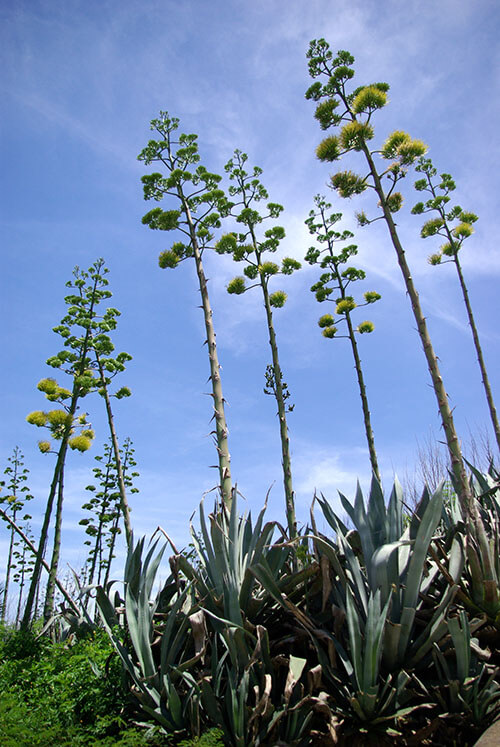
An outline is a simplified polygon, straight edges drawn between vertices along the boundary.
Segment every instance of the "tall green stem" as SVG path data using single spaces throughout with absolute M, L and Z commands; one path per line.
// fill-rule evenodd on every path
M 471 330 L 478 361 L 482 377 L 482 381 L 494 430 L 497 446 L 500 452 L 500 425 L 487 372 L 481 345 L 472 309 L 459 258 L 457 252 L 453 257 L 459 279 L 463 297 L 467 312 L 468 320 Z
M 365 431 L 369 452 L 371 466 L 374 475 L 380 484 L 381 479 L 375 446 L 373 430 L 371 424 L 371 418 L 366 390 L 358 348 L 354 330 L 349 311 L 346 314 L 346 322 L 354 360 L 363 412 Z M 341 285 L 341 291 L 342 297 L 345 297 L 345 291 Z
M 59 481 L 59 477 L 65 461 L 71 426 L 68 424 L 66 431 L 61 443 L 58 454 L 45 511 L 36 557 L 25 607 L 21 624 L 21 628 L 26 629 L 29 627 L 33 611 L 35 597 L 40 580 L 42 566 L 46 566 L 44 559 L 52 513 L 54 502 Z M 73 415 L 76 410 L 76 405 L 78 397 L 74 393 L 69 413 Z
M 273 365 L 274 386 L 278 410 L 282 455 L 282 462 L 287 520 L 290 538 L 296 538 L 297 530 L 294 495 L 292 481 L 290 449 L 284 396 L 282 374 L 279 362 L 278 349 L 273 322 L 272 312 L 266 278 L 262 278 L 261 286 L 263 294 L 269 337 L 269 343 L 271 348 Z
M 59 476 L 54 526 L 53 548 L 50 566 L 45 599 L 43 615 L 45 624 L 50 619 L 53 613 L 55 593 L 55 580 L 57 576 L 61 547 L 62 516 L 64 493 L 64 462 L 59 474 Z
M 210 376 L 212 384 L 212 392 L 214 412 L 216 445 L 218 456 L 221 493 L 223 502 L 230 512 L 232 501 L 232 485 L 229 448 L 228 447 L 228 429 L 225 414 L 225 401 L 223 395 L 216 341 L 216 336 L 212 319 L 213 315 L 209 298 L 206 277 L 204 271 L 201 254 L 196 235 L 195 226 L 188 203 L 180 186 L 177 186 L 178 192 L 188 224 L 202 302 L 210 367 Z
M 127 545 L 130 545 L 132 538 L 132 528 L 130 516 L 130 511 L 127 498 L 122 464 L 119 447 L 109 393 L 105 381 L 105 372 L 98 352 L 95 350 L 96 360 L 102 383 L 101 391 L 105 401 L 108 423 L 112 442 L 115 461 L 120 499 L 120 507 L 124 522 L 125 532 Z
M 2 599 L 1 622 L 5 621 L 7 611 L 8 593 L 10 582 L 14 542 L 14 530 L 11 526 L 11 533 L 10 537 L 5 579 Z M 13 511 L 13 520 L 15 523 L 16 517 L 16 511 Z
M 451 462 L 451 466 L 458 488 L 460 502 L 465 516 L 473 516 L 476 512 L 470 491 L 458 437 L 455 428 L 452 411 L 450 405 L 426 323 L 420 304 L 419 297 L 414 285 L 412 276 L 396 228 L 382 185 L 381 180 L 368 147 L 363 141 L 362 147 L 373 179 L 375 190 L 378 195 L 393 246 L 396 252 L 398 263 L 402 273 L 426 359 L 437 401 Z

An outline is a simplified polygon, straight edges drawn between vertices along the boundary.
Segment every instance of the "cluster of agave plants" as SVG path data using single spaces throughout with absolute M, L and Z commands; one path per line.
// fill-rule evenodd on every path
M 6 471 L 0 511 L 10 533 L 3 615 L 11 574 L 20 587 L 15 622 L 28 629 L 38 611 L 43 569 L 49 574 L 43 602 L 44 631 L 52 628 L 57 594 L 63 601 L 57 623 L 72 630 L 105 626 L 144 715 L 174 737 L 197 736 L 216 726 L 227 744 L 234 746 L 368 744 L 372 740 L 389 744 L 468 744 L 500 714 L 499 646 L 500 638 L 500 479 L 492 461 L 488 475 L 465 463 L 437 359 L 394 218 L 404 202 L 398 185 L 412 167 L 421 174 L 414 187 L 428 198 L 413 207 L 413 214 L 433 213 L 421 229 L 421 237 L 441 236 L 445 243 L 430 258 L 430 264 L 455 263 L 498 447 L 500 428 L 459 255 L 478 217 L 448 203 L 455 186 L 449 174 L 438 176 L 422 142 L 399 130 L 392 133 L 380 149 L 370 150 L 373 114 L 387 104 L 387 83 L 377 83 L 349 90 L 354 60 L 346 51 L 334 56 L 325 40 L 312 41 L 308 53 L 310 75 L 317 79 L 305 95 L 316 103 L 316 118 L 323 130 L 333 129 L 315 151 L 320 161 L 333 162 L 348 154 L 364 159 L 366 175 L 342 170 L 331 177 L 331 188 L 345 199 L 373 189 L 378 199 L 374 216 L 357 213 L 359 226 L 385 220 L 411 304 L 439 409 L 449 458 L 449 475 L 434 492 L 427 490 L 411 510 L 397 481 L 387 501 L 382 490 L 365 380 L 358 348 L 359 336 L 374 331 L 371 320 L 354 321 L 357 310 L 381 299 L 374 289 L 355 301 L 352 285 L 366 276 L 350 263 L 357 252 L 352 232 L 337 228 L 341 217 L 322 196 L 317 196 L 306 223 L 315 240 L 304 260 L 322 271 L 310 290 L 331 309 L 317 322 L 325 338 L 347 338 L 352 349 L 373 480 L 366 501 L 358 487 L 354 502 L 341 494 L 342 517 L 322 495 L 315 495 L 309 521 L 299 529 L 296 516 L 287 417 L 292 408 L 280 364 L 273 313 L 285 304 L 286 292 L 272 289 L 274 279 L 300 270 L 300 262 L 291 256 L 271 261 L 286 233 L 276 222 L 284 208 L 268 199 L 259 168 L 248 169 L 246 154 L 237 149 L 225 168 L 230 185 L 225 193 L 219 176 L 201 166 L 196 135 L 178 134 L 179 121 L 164 112 L 150 124 L 157 140 L 150 140 L 138 159 L 162 169 L 142 177 L 145 200 L 170 200 L 169 210 L 154 206 L 142 219 L 151 230 L 174 231 L 182 238 L 160 254 L 159 267 L 172 269 L 187 259 L 195 262 L 206 334 L 219 473 L 218 497 L 209 513 L 202 501 L 189 549 L 180 551 L 160 528 L 149 544 L 133 535 L 128 496 L 135 491 L 134 452 L 129 438 L 119 446 L 111 400 L 130 396 L 129 388 L 113 386 L 131 356 L 115 352 L 111 337 L 120 312 L 99 305 L 111 297 L 103 259 L 85 271 L 76 267 L 66 300 L 68 311 L 55 331 L 64 340 L 63 349 L 46 361 L 59 375 L 70 376 L 68 389 L 50 376 L 37 384 L 52 409 L 30 412 L 27 422 L 50 433 L 38 443 L 41 453 L 55 455 L 55 467 L 38 542 L 33 536 L 25 504 L 30 499 L 22 455 L 17 447 Z M 272 360 L 266 371 L 266 393 L 275 397 L 278 412 L 286 522 L 266 521 L 264 505 L 256 520 L 240 513 L 231 469 L 221 372 L 203 257 L 209 250 L 230 255 L 243 269 L 226 290 L 238 296 L 256 287 L 262 295 Z M 58 578 L 67 449 L 85 452 L 96 436 L 80 403 L 97 393 L 104 404 L 110 434 L 83 507 L 88 557 L 78 594 L 70 594 Z M 112 581 L 111 566 L 122 525 L 128 550 L 122 581 Z M 50 561 L 45 559 L 49 538 L 53 538 Z M 166 548 L 172 551 L 165 580 Z
M 254 523 L 251 515 L 240 515 L 235 494 L 229 511 L 219 502 L 208 516 L 203 502 L 199 509 L 199 530 L 192 529 L 191 553 L 178 552 L 172 543 L 169 577 L 159 583 L 158 574 L 168 543 L 160 534 L 147 547 L 144 539 L 130 544 L 121 593 L 113 582 L 97 588 L 96 601 L 102 620 L 129 675 L 142 709 L 168 732 L 197 734 L 217 725 L 229 745 L 334 745 L 347 740 L 366 745 L 373 739 L 391 744 L 460 744 L 465 732 L 469 739 L 481 733 L 500 711 L 500 686 L 497 675 L 500 628 L 500 556 L 498 544 L 500 497 L 497 475 L 484 476 L 475 471 L 470 483 L 486 530 L 487 546 L 482 548 L 469 537 L 455 492 L 443 483 L 432 496 L 426 489 L 414 513 L 407 512 L 401 486 L 395 482 L 387 505 L 379 483 L 374 477 L 366 503 L 359 487 L 353 503 L 341 494 L 342 508 L 349 518 L 350 530 L 323 496 L 315 499 L 328 532 L 318 532 L 314 509 L 308 527 L 291 543 L 286 530 L 276 521 L 265 522 L 265 506 Z

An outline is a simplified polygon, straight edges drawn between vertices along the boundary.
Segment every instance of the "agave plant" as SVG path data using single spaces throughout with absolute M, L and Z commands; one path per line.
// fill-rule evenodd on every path
M 325 518 L 336 533 L 337 545 L 324 536 L 315 539 L 321 553 L 327 556 L 340 581 L 332 590 L 335 604 L 346 611 L 348 594 L 352 595 L 363 618 L 368 619 L 369 599 L 379 591 L 383 609 L 387 608 L 384 636 L 383 665 L 388 672 L 396 671 L 403 665 L 413 667 L 431 652 L 433 643 L 443 637 L 446 631 L 446 613 L 458 589 L 457 583 L 464 565 L 464 550 L 460 535 L 454 537 L 449 551 L 447 578 L 452 581 L 447 585 L 437 563 L 429 556 L 429 549 L 441 519 L 443 506 L 442 485 L 431 498 L 426 489 L 415 513 L 404 529 L 403 495 L 400 485 L 395 482 L 387 508 L 379 483 L 373 479 L 367 508 L 359 485 L 353 505 L 341 494 L 341 503 L 355 527 L 355 535 L 349 532 L 324 498 L 318 499 Z M 359 549 L 355 549 L 357 540 Z
M 183 731 L 187 722 L 187 714 L 196 704 L 196 690 L 189 676 L 188 668 L 202 657 L 203 649 L 195 650 L 195 636 L 190 637 L 187 631 L 196 629 L 200 622 L 194 611 L 189 587 L 178 590 L 171 575 L 154 600 L 151 599 L 157 573 L 166 545 L 158 549 L 158 541 L 154 542 L 143 560 L 145 538 L 141 538 L 135 546 L 131 542 L 124 573 L 125 599 L 120 599 L 112 590 L 113 581 L 106 589 L 98 586 L 96 600 L 103 623 L 125 668 L 133 683 L 133 690 L 144 711 L 170 733 Z M 123 638 L 129 638 L 130 646 L 124 643 Z M 124 616 L 117 613 L 121 607 L 124 611 Z
M 478 650 L 477 641 L 472 641 L 471 628 L 483 626 L 484 620 L 476 620 L 470 623 L 463 609 L 458 615 L 447 620 L 450 637 L 449 645 L 443 650 L 434 644 L 434 659 L 439 678 L 439 686 L 436 690 L 437 699 L 444 710 L 453 714 L 463 714 L 476 725 L 483 727 L 494 719 L 500 711 L 500 685 L 495 680 L 497 669 L 479 660 L 473 651 L 473 647 Z M 488 653 L 481 651 L 482 656 Z M 453 656 L 448 655 L 453 652 Z
M 145 554 L 144 539 L 130 547 L 124 574 L 125 594 L 122 600 L 109 588 L 97 588 L 97 602 L 104 624 L 133 683 L 133 690 L 145 712 L 156 720 L 168 733 L 185 731 L 198 735 L 204 728 L 216 726 L 222 729 L 227 743 L 241 746 L 273 744 L 285 739 L 287 744 L 297 744 L 306 734 L 315 710 L 320 724 L 334 722 L 334 715 L 327 703 L 326 693 L 318 692 L 318 678 L 313 671 L 316 664 L 300 654 L 305 634 L 292 619 L 285 621 L 279 599 L 302 597 L 307 579 L 318 574 L 314 562 L 296 573 L 290 572 L 292 550 L 287 542 L 272 543 L 277 524 L 264 522 L 265 506 L 253 526 L 251 516 L 239 516 L 234 495 L 229 514 L 224 506 L 217 505 L 207 521 L 203 501 L 199 510 L 200 532 L 192 531 L 196 560 L 178 552 L 170 561 L 173 573 L 152 600 L 152 592 L 165 548 L 155 542 Z M 258 573 L 261 567 L 269 577 L 268 585 Z
M 467 539 L 467 560 L 464 574 L 460 588 L 460 598 L 469 611 L 475 614 L 486 614 L 488 622 L 500 632 L 500 482 L 493 468 L 485 476 L 469 464 L 472 472 L 471 490 L 476 501 L 484 529 L 484 535 L 472 532 Z M 460 510 L 457 505 L 455 519 L 461 521 Z

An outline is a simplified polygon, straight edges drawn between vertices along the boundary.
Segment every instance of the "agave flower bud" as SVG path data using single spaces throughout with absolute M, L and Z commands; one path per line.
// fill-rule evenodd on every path
M 357 306 L 353 298 L 349 296 L 345 298 L 338 301 L 336 308 L 336 314 L 345 314 L 350 312 Z
M 43 440 L 38 442 L 38 447 L 40 452 L 43 453 L 47 453 L 51 450 L 51 445 L 50 441 Z
M 92 444 L 90 439 L 83 435 L 72 437 L 68 442 L 69 447 L 73 450 L 77 450 L 81 452 L 87 451 L 91 446 Z
M 114 396 L 118 399 L 119 399 L 131 396 L 131 390 L 127 387 L 123 386 L 125 387 L 122 387 L 116 392 Z
M 353 121 L 346 124 L 342 129 L 340 135 L 340 141 L 344 150 L 360 150 L 364 141 L 372 139 L 374 135 L 373 127 L 370 124 Z
M 427 221 L 422 227 L 420 235 L 424 238 L 437 234 L 444 225 L 444 221 L 440 217 L 436 217 Z
M 460 248 L 460 244 L 457 242 L 445 242 L 441 247 L 441 252 L 446 256 L 451 256 L 451 257 L 456 255 Z
M 335 323 L 334 317 L 330 314 L 324 314 L 318 321 L 318 326 L 321 328 L 331 327 L 334 326 L 334 321 Z
M 240 261 L 244 259 L 246 254 L 253 252 L 253 247 L 248 245 L 239 245 L 234 249 L 233 256 L 234 261 Z
M 358 227 L 362 227 L 369 224 L 370 222 L 366 215 L 364 211 L 360 211 L 355 213 L 355 217 L 357 221 Z
M 364 297 L 366 302 L 370 304 L 380 300 L 381 296 L 379 293 L 373 291 L 369 291 L 364 293 Z
M 47 421 L 51 428 L 56 429 L 67 426 L 71 425 L 72 421 L 71 415 L 64 410 L 52 410 L 47 413 Z
M 428 257 L 428 263 L 434 266 L 440 264 L 442 260 L 442 254 L 440 253 L 436 253 L 431 255 Z
M 381 154 L 386 160 L 394 159 L 398 154 L 398 148 L 404 143 L 411 140 L 411 138 L 409 134 L 403 131 L 394 131 L 386 140 L 381 150 Z
M 390 212 L 393 213 L 397 212 L 401 209 L 403 201 L 403 195 L 399 192 L 395 192 L 391 194 L 386 198 L 386 204 Z
M 457 226 L 453 229 L 453 234 L 456 238 L 460 239 L 464 239 L 472 235 L 474 230 L 471 224 L 466 222 L 462 222 Z
M 352 197 L 355 194 L 360 194 L 365 191 L 367 187 L 366 180 L 355 174 L 351 171 L 347 171 L 343 172 L 339 172 L 331 177 L 331 187 L 336 190 L 341 197 L 346 198 Z
M 321 161 L 325 161 L 332 162 L 339 159 L 341 155 L 339 140 L 339 138 L 335 136 L 329 136 L 322 141 L 316 148 L 316 156 Z
M 301 264 L 298 260 L 289 257 L 285 257 L 282 261 L 282 265 L 281 270 L 282 273 L 288 275 L 301 268 Z
M 325 286 L 319 286 L 315 291 L 315 296 L 317 301 L 320 302 L 327 300 L 329 295 L 333 292 L 333 288 Z
M 246 277 L 252 280 L 256 278 L 257 277 L 259 273 L 259 269 L 257 266 L 253 265 L 247 265 L 244 269 L 243 271 Z
M 63 387 L 58 386 L 54 394 L 46 394 L 46 398 L 50 401 L 56 401 L 68 399 L 72 397 L 72 392 L 67 389 Z
M 176 242 L 171 246 L 171 251 L 180 259 L 184 258 L 189 252 L 189 248 L 184 243 L 180 242 Z M 202 235 L 199 233 L 197 234 L 200 236 Z
M 310 247 L 307 252 L 305 256 L 305 260 L 310 264 L 315 264 L 317 261 L 321 253 L 319 249 L 317 249 L 314 247 Z
M 362 322 L 358 325 L 357 330 L 360 334 L 370 333 L 374 331 L 374 326 L 373 322 L 367 320 Z
M 419 157 L 423 155 L 427 150 L 427 145 L 420 140 L 410 138 L 409 140 L 402 143 L 397 149 L 397 154 L 402 165 L 410 165 Z
M 459 215 L 460 220 L 466 223 L 470 224 L 475 222 L 478 220 L 478 216 L 473 213 L 464 211 L 461 211 Z
M 278 290 L 270 295 L 269 299 L 270 305 L 276 308 L 280 308 L 283 307 L 287 299 L 287 295 L 284 291 Z
M 357 114 L 382 108 L 387 104 L 387 96 L 386 92 L 375 85 L 371 85 L 362 88 L 355 97 L 352 103 L 352 109 Z
M 363 270 L 352 267 L 348 267 L 341 273 L 341 277 L 346 279 L 350 281 L 353 281 L 365 279 L 366 274 Z
M 166 250 L 160 253 L 158 261 L 159 266 L 163 269 L 168 268 L 174 268 L 178 265 L 179 261 L 179 257 L 171 250 Z
M 216 243 L 214 247 L 216 252 L 220 254 L 232 253 L 236 250 L 237 246 L 237 238 L 234 233 L 230 233 L 222 236 Z
M 414 188 L 418 191 L 422 191 L 426 189 L 428 184 L 427 179 L 418 179 L 420 180 L 416 180 L 414 184 Z M 422 170 L 416 166 L 417 170 Z
M 168 231 L 176 229 L 178 227 L 178 223 L 180 216 L 180 212 L 176 210 L 163 211 L 162 209 L 158 207 L 148 212 L 142 219 L 142 223 L 149 226 L 151 229 L 155 229 Z
M 87 430 L 82 430 L 81 435 L 87 438 L 92 441 L 95 437 L 95 432 L 91 429 L 85 429 Z
M 261 264 L 258 269 L 260 274 L 264 276 L 270 276 L 279 273 L 279 267 L 276 263 L 267 261 Z
M 339 99 L 330 98 L 322 102 L 320 102 L 316 108 L 314 116 L 318 121 L 320 123 L 321 129 L 325 130 L 334 125 L 338 124 L 340 120 L 339 115 L 335 114 L 335 110 L 339 105 Z
M 245 283 L 245 278 L 240 276 L 233 278 L 230 282 L 227 287 L 227 293 L 239 295 L 245 292 L 246 288 Z
M 40 411 L 33 411 L 26 417 L 26 421 L 31 424 L 35 425 L 39 427 L 45 426 L 47 422 L 47 413 Z
M 328 326 L 323 329 L 322 333 L 325 338 L 333 338 L 337 332 L 337 328 L 334 326 Z
M 38 390 L 43 392 L 48 395 L 53 395 L 57 392 L 58 386 L 56 380 L 52 378 L 45 378 L 40 380 L 37 386 Z

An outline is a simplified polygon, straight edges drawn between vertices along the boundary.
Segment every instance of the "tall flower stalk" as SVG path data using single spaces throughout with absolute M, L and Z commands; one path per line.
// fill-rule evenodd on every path
M 451 175 L 444 173 L 436 180 L 437 172 L 430 158 L 420 158 L 415 170 L 425 175 L 415 182 L 415 189 L 420 192 L 426 192 L 431 196 L 424 202 L 418 202 L 412 209 L 413 214 L 437 213 L 437 217 L 428 220 L 421 229 L 421 237 L 425 238 L 436 235 L 445 238 L 439 252 L 430 255 L 429 260 L 430 265 L 453 263 L 456 269 L 476 352 L 486 398 L 498 448 L 500 452 L 500 425 L 477 328 L 460 260 L 459 254 L 464 242 L 474 232 L 473 225 L 478 219 L 474 213 L 465 211 L 458 205 L 449 207 L 450 193 L 457 188 Z
M 103 454 L 95 456 L 98 466 L 92 468 L 97 485 L 93 483 L 86 488 L 92 495 L 81 508 L 91 514 L 78 522 L 83 526 L 88 537 L 84 544 L 90 548 L 86 564 L 85 580 L 88 585 L 95 583 L 106 586 L 118 534 L 121 532 L 120 521 L 123 516 L 121 509 L 121 481 L 129 493 L 137 493 L 132 480 L 139 475 L 133 469 L 136 463 L 133 457 L 134 450 L 130 438 L 126 438 L 120 452 L 120 471 L 115 457 L 113 442 L 105 444 Z
M 107 354 L 103 369 L 121 370 L 130 356 L 124 352 L 112 359 L 109 355 L 113 348 L 107 333 L 116 326 L 115 318 L 120 312 L 110 307 L 101 314 L 99 305 L 112 295 L 105 276 L 108 272 L 103 259 L 99 259 L 86 271 L 76 267 L 72 279 L 65 285 L 72 291 L 65 298 L 67 313 L 54 331 L 64 339 L 64 349 L 47 360 L 48 365 L 65 373 L 72 379 L 72 390 L 60 386 L 54 378 L 41 379 L 37 388 L 45 394 L 46 399 L 59 405 L 58 409 L 47 411 L 34 411 L 27 416 L 27 421 L 35 426 L 48 428 L 52 438 L 59 442 L 59 448 L 54 452 L 49 440 L 39 440 L 39 448 L 42 453 L 56 453 L 56 460 L 43 520 L 35 563 L 22 622 L 23 627 L 28 627 L 32 616 L 36 591 L 39 584 L 55 502 L 54 534 L 52 554 L 44 607 L 44 619 L 48 620 L 52 613 L 61 547 L 61 535 L 64 494 L 64 473 L 68 448 L 82 452 L 90 448 L 94 435 L 85 413 L 77 415 L 80 401 L 91 392 L 101 389 L 106 383 L 100 374 L 96 377 L 96 356 Z
M 338 172 L 331 177 L 331 186 L 342 198 L 349 198 L 370 188 L 376 193 L 381 213 L 375 219 L 383 219 L 386 223 L 411 304 L 435 393 L 461 505 L 465 516 L 478 518 L 471 494 L 460 446 L 447 393 L 445 388 L 418 295 L 394 219 L 394 214 L 402 207 L 403 196 L 396 188 L 398 183 L 406 174 L 409 167 L 426 152 L 425 144 L 402 131 L 394 131 L 380 149 L 370 150 L 369 142 L 375 136 L 371 122 L 373 113 L 387 104 L 388 83 L 382 83 L 360 86 L 349 93 L 348 86 L 355 73 L 352 67 L 354 59 L 347 51 L 340 51 L 335 58 L 325 39 L 311 41 L 307 55 L 309 62 L 309 72 L 312 78 L 322 77 L 325 82 L 317 81 L 307 90 L 306 97 L 317 102 L 315 115 L 323 129 L 340 128 L 339 134 L 329 136 L 322 141 L 315 152 L 321 161 L 333 162 L 351 151 L 363 154 L 369 172 L 362 176 L 349 171 Z M 371 223 L 364 213 L 358 213 L 359 224 Z M 385 163 L 380 171 L 377 167 L 375 161 L 377 154 Z M 389 182 L 389 190 L 383 188 L 383 178 Z
M 334 227 L 342 217 L 340 213 L 328 214 L 331 204 L 318 195 L 314 198 L 316 210 L 311 210 L 306 223 L 311 234 L 315 235 L 319 246 L 310 247 L 305 258 L 310 265 L 319 264 L 323 272 L 319 279 L 311 288 L 319 302 L 330 301 L 335 303 L 335 316 L 329 313 L 323 315 L 318 323 L 325 337 L 331 339 L 345 338 L 349 339 L 353 356 L 362 406 L 365 431 L 372 471 L 379 482 L 381 481 L 366 389 L 356 335 L 371 333 L 374 329 L 373 323 L 368 320 L 362 321 L 355 329 L 351 314 L 355 308 L 360 308 L 374 303 L 382 297 L 375 291 L 369 291 L 364 294 L 364 303 L 358 304 L 348 292 L 352 283 L 366 278 L 364 271 L 351 266 L 343 268 L 350 258 L 357 254 L 357 246 L 350 243 L 338 251 L 335 247 L 336 243 L 349 241 L 354 235 L 348 230 L 338 232 Z M 347 334 L 338 334 L 338 327 L 342 323 L 347 327 Z M 339 293 L 335 300 L 329 297 L 335 292 Z
M 232 183 L 228 194 L 237 201 L 228 203 L 226 212 L 232 215 L 243 228 L 241 232 L 224 235 L 215 248 L 220 253 L 231 253 L 235 261 L 244 262 L 244 276 L 238 276 L 230 282 L 227 289 L 229 293 L 239 295 L 254 287 L 260 287 L 263 299 L 272 358 L 272 364 L 267 367 L 265 392 L 274 394 L 278 406 L 286 512 L 290 537 L 295 537 L 297 533 L 289 438 L 286 414 L 292 409 L 286 402 L 289 394 L 280 366 L 277 341 L 273 318 L 273 308 L 282 308 L 287 296 L 281 289 L 270 293 L 269 282 L 273 276 L 281 274 L 289 275 L 301 266 L 294 258 L 284 258 L 279 265 L 264 258 L 267 252 L 275 253 L 286 233 L 283 228 L 275 225 L 265 230 L 262 238 L 257 237 L 260 225 L 265 220 L 278 218 L 284 208 L 278 204 L 266 201 L 266 211 L 262 216 L 256 208 L 256 203 L 268 200 L 268 194 L 259 178 L 263 171 L 255 166 L 251 173 L 245 170 L 247 155 L 237 149 L 225 168 Z
M 5 490 L 5 494 L 0 495 L 0 503 L 10 515 L 14 523 L 18 520 L 18 515 L 25 507 L 25 503 L 33 498 L 26 483 L 28 478 L 29 470 L 24 465 L 24 457 L 17 445 L 13 451 L 12 456 L 7 458 L 8 465 L 3 472 L 7 479 L 0 481 L 0 489 Z M 5 620 L 8 603 L 8 596 L 11 579 L 16 581 L 17 571 L 24 569 L 24 562 L 21 563 L 20 568 L 17 567 L 16 558 L 19 554 L 16 546 L 20 543 L 16 538 L 15 529 L 10 524 L 9 528 L 10 534 L 5 573 L 5 577 L 2 598 L 1 621 Z M 23 521 L 29 520 L 31 516 L 24 514 Z
M 159 163 L 168 172 L 166 177 L 157 172 L 142 177 L 145 199 L 159 201 L 167 197 L 173 198 L 179 208 L 165 211 L 158 207 L 150 210 L 141 221 L 150 228 L 168 231 L 177 230 L 183 235 L 183 241 L 178 241 L 159 255 L 160 268 L 174 268 L 183 261 L 189 258 L 194 260 L 198 279 L 204 317 L 210 367 L 215 426 L 214 438 L 217 451 L 221 495 L 223 503 L 230 509 L 232 497 L 232 485 L 227 423 L 213 319 L 202 258 L 213 238 L 213 229 L 220 227 L 220 206 L 225 194 L 219 187 L 221 177 L 208 171 L 200 162 L 196 134 L 177 134 L 179 119 L 169 116 L 167 112 L 160 112 L 160 117 L 151 121 L 151 128 L 160 139 L 150 141 L 137 157 L 146 164 Z

